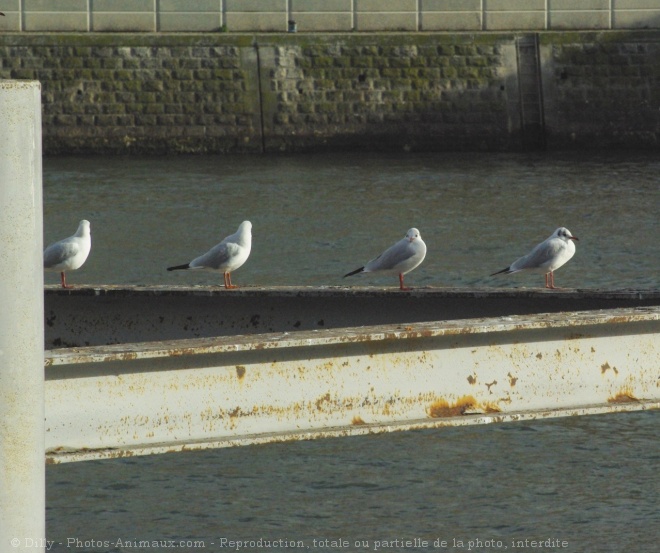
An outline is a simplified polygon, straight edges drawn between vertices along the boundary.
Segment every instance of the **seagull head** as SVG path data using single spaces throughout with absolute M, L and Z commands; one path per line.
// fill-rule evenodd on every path
M 407 231 L 406 235 L 406 239 L 410 242 L 412 242 L 417 239 L 420 238 L 420 234 L 417 228 L 412 228 Z
M 565 241 L 571 240 L 580 241 L 577 237 L 572 235 L 570 231 L 566 228 L 565 227 L 561 227 L 556 230 L 554 235 L 559 238 L 563 239 Z
M 90 222 L 87 220 L 80 220 L 78 228 L 76 232 L 76 236 L 81 236 L 88 235 L 90 232 Z

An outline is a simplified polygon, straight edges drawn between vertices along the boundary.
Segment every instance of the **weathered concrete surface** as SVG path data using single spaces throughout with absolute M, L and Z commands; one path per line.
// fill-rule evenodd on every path
M 522 106 L 529 82 L 542 88 L 539 123 L 549 148 L 660 148 L 660 30 L 594 32 L 543 32 L 534 34 L 541 63 L 536 75 L 522 75 L 517 54 L 520 33 L 433 33 L 135 34 L 5 34 L 0 36 L 0 78 L 35 79 L 43 83 L 43 133 L 45 154 L 103 153 L 142 154 L 365 150 L 399 151 L 520 150 L 526 146 Z
M 62 31 L 105 32 L 111 31 L 156 32 L 216 32 L 220 31 L 241 32 L 284 32 L 288 27 L 288 21 L 295 20 L 299 31 L 449 31 L 576 29 L 660 28 L 660 6 L 652 0 L 593 0 L 580 2 L 532 0 L 497 0 L 427 1 L 407 0 L 371 2 L 340 0 L 311 1 L 307 0 L 265 0 L 249 2 L 238 0 L 143 2 L 17 2 L 1 2 L 6 17 L 0 18 L 0 31 L 22 31 L 39 32 Z
M 417 288 L 409 292 L 373 287 L 290 287 L 222 289 L 218 287 L 182 286 L 82 286 L 67 290 L 54 285 L 45 288 L 45 328 L 47 349 L 209 337 L 320 330 L 371 325 L 400 324 L 475 318 L 637 307 L 660 305 L 660 290 L 582 290 L 435 288 Z

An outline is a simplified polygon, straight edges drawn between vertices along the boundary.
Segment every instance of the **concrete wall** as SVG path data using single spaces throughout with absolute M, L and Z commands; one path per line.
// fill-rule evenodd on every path
M 660 28 L 660 3 L 655 0 L 309 0 L 0 0 L 0 10 L 6 14 L 0 18 L 0 31 L 111 32 L 211 32 L 225 30 L 232 32 L 282 32 L 287 30 L 289 20 L 295 20 L 299 31 L 438 31 L 563 30 Z
M 357 150 L 410 151 L 485 150 L 516 150 L 529 146 L 521 100 L 537 93 L 539 104 L 526 113 L 539 112 L 536 147 L 545 144 L 552 148 L 614 148 L 627 147 L 660 149 L 660 31 L 611 31 L 601 32 L 518 34 L 493 33 L 477 34 L 384 33 L 310 34 L 12 34 L 0 35 L 0 78 L 33 79 L 42 81 L 44 151 L 48 154 L 81 153 L 138 153 L 143 154 Z M 540 68 L 520 70 L 520 40 L 537 45 Z

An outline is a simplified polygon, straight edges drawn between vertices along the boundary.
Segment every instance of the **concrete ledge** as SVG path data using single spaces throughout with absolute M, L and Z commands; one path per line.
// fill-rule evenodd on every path
M 219 287 L 187 286 L 85 286 L 69 290 L 47 285 L 45 293 L 46 348 L 77 347 L 130 342 L 156 341 L 270 332 L 292 332 L 371 325 L 394 324 L 574 311 L 639 307 L 660 305 L 660 290 L 587 290 L 420 288 L 405 292 L 390 288 L 322 287 L 285 287 L 224 289 Z

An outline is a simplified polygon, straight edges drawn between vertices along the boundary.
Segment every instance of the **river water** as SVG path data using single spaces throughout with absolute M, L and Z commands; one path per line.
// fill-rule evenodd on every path
M 70 283 L 165 284 L 216 284 L 222 277 L 204 273 L 167 273 L 166 266 L 187 262 L 232 232 L 244 218 L 253 221 L 252 257 L 232 278 L 238 285 L 345 285 L 342 275 L 368 261 L 416 225 L 428 246 L 427 260 L 405 279 L 410 286 L 542 286 L 540 274 L 488 278 L 552 233 L 557 226 L 566 226 L 580 238 L 575 257 L 555 274 L 557 286 L 584 288 L 657 288 L 660 263 L 658 216 L 660 209 L 660 160 L 658 156 L 537 154 L 353 155 L 145 158 L 45 158 L 44 163 L 44 242 L 71 235 L 82 217 L 92 221 L 93 250 L 84 268 L 67 276 Z M 234 551 L 243 539 L 242 551 L 484 551 L 657 552 L 660 449 L 658 414 L 646 412 L 288 443 L 115 460 L 47 466 L 47 536 L 57 552 Z M 364 279 L 355 284 L 398 285 L 395 278 Z M 46 282 L 58 283 L 57 275 L 46 273 Z
M 354 155 L 296 156 L 200 157 L 160 159 L 108 158 L 55 158 L 44 160 L 44 235 L 46 244 L 73 233 L 80 218 L 91 220 L 93 245 L 85 267 L 70 275 L 71 283 L 184 284 L 215 284 L 223 281 L 220 274 L 167 272 L 166 266 L 188 262 L 234 231 L 245 218 L 253 222 L 253 247 L 250 259 L 234 276 L 239 285 L 345 285 L 342 275 L 360 266 L 402 237 L 410 227 L 417 227 L 429 248 L 425 262 L 407 277 L 411 285 L 440 286 L 482 285 L 519 287 L 543 285 L 543 275 L 523 275 L 489 278 L 488 274 L 505 267 L 563 225 L 580 238 L 576 257 L 555 275 L 558 287 L 657 287 L 659 270 L 658 211 L 660 204 L 660 157 L 552 157 L 537 155 Z M 389 284 L 391 279 L 356 278 L 358 284 Z M 58 275 L 46 273 L 47 283 L 58 283 Z

